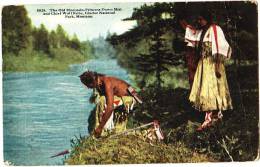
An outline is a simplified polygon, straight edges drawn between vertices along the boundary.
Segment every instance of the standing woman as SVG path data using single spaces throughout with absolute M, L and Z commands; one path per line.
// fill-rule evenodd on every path
M 212 24 L 211 15 L 208 11 L 204 11 L 199 14 L 198 20 L 199 28 L 195 29 L 187 25 L 186 28 L 185 41 L 189 43 L 195 47 L 196 55 L 200 57 L 196 71 L 189 99 L 195 109 L 205 113 L 205 120 L 202 124 L 197 130 L 202 130 L 212 125 L 213 122 L 218 120 L 222 118 L 223 116 L 221 111 L 232 109 L 232 101 L 230 95 L 227 81 L 226 76 L 224 64 L 223 62 L 225 58 L 229 58 L 231 54 L 231 49 L 228 43 L 225 38 L 224 34 L 222 30 L 218 25 Z

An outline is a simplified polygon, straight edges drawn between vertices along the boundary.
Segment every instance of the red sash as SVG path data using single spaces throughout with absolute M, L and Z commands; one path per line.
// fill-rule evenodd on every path
M 219 53 L 218 46 L 217 34 L 216 25 L 215 24 L 211 25 L 213 26 L 214 37 L 216 45 L 217 51 L 217 55 Z

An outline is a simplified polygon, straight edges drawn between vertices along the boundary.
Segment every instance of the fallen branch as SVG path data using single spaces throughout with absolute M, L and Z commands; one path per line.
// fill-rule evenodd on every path
M 224 147 L 224 149 L 233 163 L 233 160 L 234 162 L 233 158 L 230 154 L 227 148 L 227 147 L 226 143 L 224 139 L 222 139 L 222 142 L 224 143 L 222 143 L 217 140 L 217 142 L 223 149 Z
M 109 138 L 111 138 L 126 134 L 133 131 L 146 127 L 154 124 L 154 122 L 150 122 L 150 123 L 145 124 L 135 128 L 124 131 L 120 133 L 119 133 L 109 136 Z

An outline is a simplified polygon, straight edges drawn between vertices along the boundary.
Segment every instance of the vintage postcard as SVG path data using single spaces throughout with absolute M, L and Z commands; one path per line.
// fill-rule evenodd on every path
M 7 4 L 1 5 L 2 47 L 2 95 L 3 165 L 23 166 L 122 164 L 158 164 L 220 162 L 250 162 L 259 160 L 259 111 L 258 4 L 254 1 L 179 1 L 91 2 L 49 3 L 35 4 L 31 3 Z

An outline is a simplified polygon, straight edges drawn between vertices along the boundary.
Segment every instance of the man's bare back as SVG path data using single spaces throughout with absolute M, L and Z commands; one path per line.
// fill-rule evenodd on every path
M 128 96 L 129 94 L 127 90 L 127 88 L 131 85 L 126 82 L 117 78 L 109 76 L 101 76 L 100 79 L 101 84 L 100 87 L 101 89 L 99 93 L 102 95 L 107 95 L 105 94 L 106 90 L 109 91 L 113 92 L 113 95 L 121 97 L 124 96 Z

